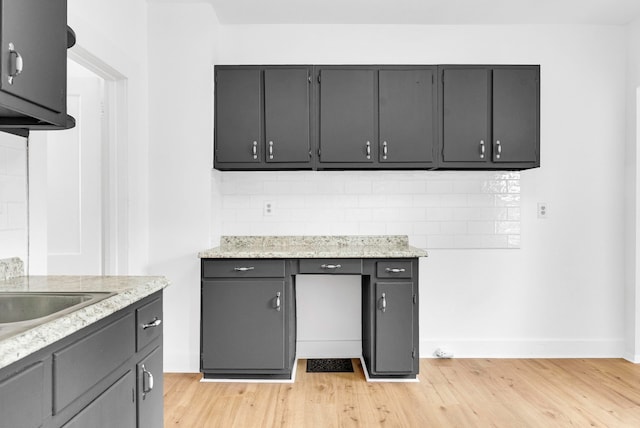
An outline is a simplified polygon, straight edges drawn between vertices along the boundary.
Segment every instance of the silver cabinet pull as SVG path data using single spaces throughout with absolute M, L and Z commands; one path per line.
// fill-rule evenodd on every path
M 280 295 L 281 297 L 281 292 L 277 292 L 276 296 L 275 309 L 278 311 L 282 310 L 281 309 L 281 302 Z
M 386 312 L 386 308 L 387 304 L 386 299 L 386 293 L 382 293 L 381 304 L 381 308 L 382 312 Z
M 20 75 L 23 70 L 24 62 L 23 64 L 23 59 L 19 52 L 16 51 L 13 43 L 9 43 L 9 49 L 10 59 L 8 79 L 8 82 L 11 86 L 13 83 L 13 81 L 16 76 Z
M 160 326 L 162 324 L 162 320 L 156 317 L 155 316 L 154 320 L 149 323 L 142 324 L 142 328 L 143 330 Z
M 250 271 L 255 269 L 254 266 L 251 266 L 247 267 L 234 267 L 234 270 L 239 272 L 243 272 Z
M 406 272 L 406 269 L 404 268 L 385 268 L 385 272 L 390 273 L 399 273 Z
M 500 140 L 497 140 L 496 143 L 497 152 L 496 155 L 496 159 L 500 159 L 502 150 Z
M 274 157 L 273 152 L 273 141 L 269 141 L 269 158 L 271 161 Z
M 481 140 L 480 143 L 480 158 L 483 159 L 484 159 L 485 155 L 485 145 L 484 140 Z
M 367 141 L 366 144 L 366 157 L 367 159 L 371 159 L 371 146 L 370 141 Z
M 383 141 L 383 159 L 386 160 L 387 158 L 388 153 L 387 142 L 385 141 Z
M 148 393 L 153 389 L 154 385 L 154 380 L 153 375 L 150 371 L 146 370 L 146 368 L 144 364 L 141 365 L 141 366 L 143 377 L 143 393 Z
M 257 159 L 257 141 L 253 141 L 252 147 L 252 151 L 253 159 Z
M 328 269 L 332 270 L 334 269 L 338 269 L 342 267 L 340 264 L 322 264 L 320 267 L 323 269 Z

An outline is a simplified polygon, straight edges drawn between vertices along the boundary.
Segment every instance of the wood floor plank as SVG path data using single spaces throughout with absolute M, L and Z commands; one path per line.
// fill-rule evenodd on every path
M 252 427 L 311 427 L 556 427 L 633 427 L 640 426 L 640 366 L 620 359 L 422 359 L 420 365 L 420 383 L 367 383 L 359 361 L 353 360 L 355 373 L 306 373 L 304 360 L 298 361 L 298 374 L 295 384 L 240 383 L 200 383 L 201 374 L 165 374 L 165 427 Z

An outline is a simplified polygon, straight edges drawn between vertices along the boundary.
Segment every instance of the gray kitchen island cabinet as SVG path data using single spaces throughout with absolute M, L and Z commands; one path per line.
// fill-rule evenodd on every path
M 311 87 L 311 68 L 304 66 L 215 66 L 215 134 L 214 138 L 215 152 L 214 164 L 217 169 L 249 170 L 270 169 L 311 169 L 311 133 L 310 129 Z
M 540 166 L 540 140 L 539 136 L 540 106 L 540 66 L 505 66 L 456 65 L 454 66 L 441 66 L 439 70 L 440 78 L 439 93 L 441 130 L 440 137 L 440 169 L 525 169 Z
M 0 428 L 28 427 L 123 427 L 154 428 L 163 425 L 162 314 L 162 292 L 158 291 L 138 302 L 116 312 L 26 357 L 0 369 Z
M 436 67 L 426 66 L 317 66 L 316 70 L 318 86 L 318 169 L 403 169 L 407 168 L 424 169 L 434 167 L 434 150 L 437 133 L 435 128 L 436 96 L 435 81 Z

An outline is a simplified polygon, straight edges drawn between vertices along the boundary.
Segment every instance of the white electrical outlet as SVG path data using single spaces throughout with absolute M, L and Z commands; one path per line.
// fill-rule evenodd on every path
M 263 205 L 263 216 L 272 216 L 274 212 L 274 203 L 271 201 L 265 201 Z
M 548 218 L 549 214 L 549 206 L 548 204 L 543 202 L 539 202 L 537 205 L 537 217 L 540 219 L 544 219 Z

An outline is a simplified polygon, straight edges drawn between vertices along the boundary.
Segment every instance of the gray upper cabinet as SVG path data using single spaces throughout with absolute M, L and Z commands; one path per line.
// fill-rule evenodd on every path
M 281 67 L 263 67 L 253 66 L 237 67 L 217 66 L 215 72 L 215 167 L 222 170 L 229 169 L 311 169 L 310 110 L 310 69 L 303 66 Z
M 440 73 L 441 155 L 440 168 L 463 169 L 521 169 L 539 166 L 539 113 L 540 109 L 539 92 L 539 66 L 442 66 Z
M 66 105 L 67 47 L 67 0 L 1 0 L 1 35 L 0 58 L 0 128 L 28 128 L 42 124 L 55 125 L 63 127 L 67 125 Z
M 366 68 L 362 69 L 346 69 L 320 68 L 319 73 L 320 88 L 319 93 L 320 112 L 319 117 L 319 163 L 372 163 L 375 158 L 376 97 L 374 84 L 376 76 L 374 70 Z
M 384 69 L 379 71 L 379 162 L 384 163 L 423 163 L 426 167 L 434 161 L 433 151 L 436 139 L 435 116 L 436 107 L 435 86 L 435 69 L 419 69 L 414 68 L 406 70 Z

